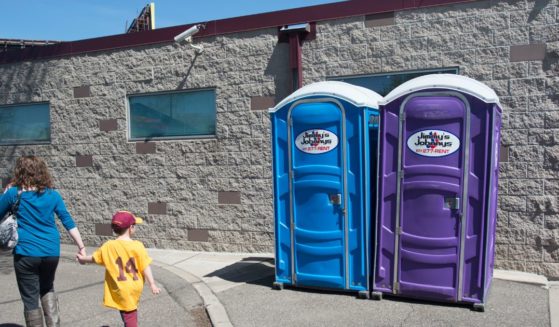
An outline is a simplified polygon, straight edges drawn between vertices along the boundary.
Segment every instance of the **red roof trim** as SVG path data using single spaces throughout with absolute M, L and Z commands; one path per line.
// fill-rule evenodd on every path
M 474 2 L 480 0 L 383 0 L 379 1 L 363 0 L 352 0 L 341 2 L 265 13 L 211 21 L 206 23 L 206 29 L 197 34 L 196 38 L 261 29 L 306 22 L 312 22 L 356 16 L 418 8 L 468 2 Z M 183 25 L 133 33 L 67 42 L 44 46 L 27 48 L 0 53 L 0 64 L 32 60 L 46 59 L 65 56 L 69 56 L 94 52 L 172 42 L 174 37 L 192 25 L 192 24 Z

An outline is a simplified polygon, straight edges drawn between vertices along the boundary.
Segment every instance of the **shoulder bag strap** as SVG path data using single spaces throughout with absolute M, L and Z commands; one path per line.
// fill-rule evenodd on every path
M 12 205 L 11 209 L 11 213 L 14 215 L 14 219 L 16 219 L 16 214 L 19 207 L 20 202 L 21 198 L 22 190 L 18 190 L 18 194 L 16 202 Z

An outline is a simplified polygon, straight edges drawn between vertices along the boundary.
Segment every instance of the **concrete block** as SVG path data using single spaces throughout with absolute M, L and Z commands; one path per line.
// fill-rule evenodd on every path
M 74 87 L 73 90 L 74 98 L 81 98 L 90 97 L 91 95 L 91 93 L 90 86 L 81 86 L 79 87 Z

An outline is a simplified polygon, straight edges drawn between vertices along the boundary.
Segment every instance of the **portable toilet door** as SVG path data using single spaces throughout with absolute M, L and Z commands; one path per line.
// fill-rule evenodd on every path
M 380 297 L 382 292 L 408 297 L 443 301 L 473 303 L 476 308 L 482 309 L 492 276 L 496 212 L 499 139 L 501 111 L 496 93 L 482 83 L 463 76 L 446 74 L 436 74 L 415 78 L 401 85 L 388 94 L 380 107 L 381 115 L 379 174 L 378 245 L 373 297 Z
M 368 215 L 370 211 L 366 193 L 369 186 L 367 166 L 369 150 L 365 145 L 368 139 L 368 117 L 378 116 L 377 104 L 381 96 L 372 91 L 343 82 L 330 81 L 311 84 L 298 90 L 271 109 L 273 165 L 276 260 L 276 275 L 275 288 L 282 288 L 284 284 L 293 286 L 358 291 L 361 297 L 369 297 L 369 236 Z

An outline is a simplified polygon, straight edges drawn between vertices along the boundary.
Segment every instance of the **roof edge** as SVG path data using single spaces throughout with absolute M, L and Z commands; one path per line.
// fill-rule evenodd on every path
M 384 0 L 379 1 L 361 0 L 352 0 L 333 3 L 250 15 L 204 22 L 206 29 L 197 34 L 195 38 L 199 38 L 275 27 L 290 24 L 321 21 L 341 18 L 411 9 L 480 1 L 481 0 L 427 0 L 423 1 L 409 0 L 396 1 Z M 173 42 L 174 36 L 195 24 L 186 24 L 176 26 L 128 34 L 123 34 L 66 42 L 34 48 L 28 48 L 0 53 L 0 64 L 5 64 L 25 61 L 47 59 L 84 54 L 101 51 L 105 51 Z

